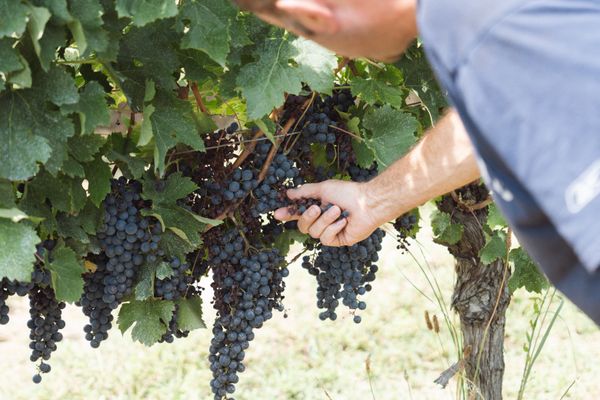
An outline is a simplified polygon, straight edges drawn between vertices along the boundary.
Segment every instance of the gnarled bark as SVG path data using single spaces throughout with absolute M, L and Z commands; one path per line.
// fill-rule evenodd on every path
M 454 245 L 446 245 L 456 260 L 456 280 L 451 306 L 459 313 L 465 349 L 470 347 L 470 352 L 466 352 L 465 371 L 470 387 L 470 399 L 502 400 L 502 386 L 504 370 L 504 349 L 505 313 L 510 301 L 510 295 L 506 284 L 511 271 L 502 259 L 487 265 L 483 264 L 479 258 L 480 251 L 485 245 L 484 227 L 487 219 L 487 208 L 468 207 L 468 204 L 481 204 L 487 196 L 487 189 L 477 185 L 471 185 L 461 189 L 458 196 L 445 196 L 438 208 L 451 215 L 453 222 L 463 225 L 464 231 L 461 240 Z

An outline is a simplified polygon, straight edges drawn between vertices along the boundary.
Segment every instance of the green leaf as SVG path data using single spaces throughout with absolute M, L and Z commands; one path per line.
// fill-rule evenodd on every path
M 202 50 L 222 66 L 225 66 L 227 56 L 230 50 L 230 26 L 235 18 L 237 13 L 235 9 L 230 2 L 221 0 L 190 0 L 185 3 L 180 14 L 181 18 L 189 21 L 189 29 L 184 35 L 181 42 L 181 49 L 189 49 L 187 48 Z
M 146 177 L 143 181 L 143 198 L 151 201 L 155 204 L 172 204 L 198 189 L 198 186 L 190 179 L 192 178 L 184 177 L 181 172 L 177 172 L 168 176 L 165 180 L 155 180 L 150 177 Z
M 164 250 L 166 255 L 173 257 L 177 257 L 183 260 L 187 254 L 195 250 L 196 250 L 197 246 L 191 244 L 177 235 L 173 232 L 168 230 L 162 234 L 161 240 L 159 244 L 160 248 Z
M 35 174 L 38 169 L 37 162 L 46 163 L 47 168 L 51 173 L 56 174 L 67 157 L 65 149 L 65 143 L 74 133 L 74 128 L 70 119 L 47 106 L 45 97 L 35 89 L 10 92 L 0 93 L 0 109 L 7 111 L 0 113 L 0 153 L 4 154 L 3 163 L 0 164 L 0 175 L 12 180 L 24 180 Z
M 150 118 L 152 125 L 152 129 L 155 141 L 155 167 L 161 176 L 164 171 L 164 159 L 167 151 L 178 143 L 183 143 L 198 151 L 204 151 L 204 143 L 198 132 L 195 117 L 190 103 L 186 101 L 180 100 L 170 94 L 158 93 L 152 104 L 156 107 Z
M 274 135 L 277 129 L 275 123 L 265 116 L 262 119 L 254 121 L 256 125 L 265 135 L 272 143 L 275 143 L 275 137 Z
M 0 279 L 5 278 L 12 280 L 27 282 L 31 281 L 31 276 L 35 259 L 36 245 L 41 241 L 32 227 L 21 223 L 14 223 L 0 218 Z
M 59 236 L 65 239 L 73 239 L 85 244 L 90 243 L 90 239 L 86 231 L 82 225 L 80 216 L 75 216 L 64 213 L 58 213 L 56 217 L 56 221 L 57 225 L 56 229 Z
M 163 280 L 171 277 L 174 276 L 175 272 L 168 262 L 162 262 L 157 266 L 156 273 L 156 278 L 160 280 Z
M 94 205 L 99 206 L 111 189 L 112 172 L 108 164 L 107 164 L 100 158 L 96 158 L 95 160 L 84 165 L 86 178 L 89 183 L 88 190 L 90 197 L 90 199 Z
M 524 249 L 520 248 L 512 249 L 509 255 L 509 259 L 513 265 L 513 270 L 507 286 L 512 293 L 520 288 L 524 288 L 529 292 L 541 293 L 542 290 L 547 288 L 549 285 L 547 278 L 542 274 L 537 266 Z
M 73 178 L 77 177 L 84 178 L 85 174 L 83 167 L 79 162 L 70 157 L 66 159 L 63 163 L 61 170 L 64 174 L 68 176 Z
M 164 229 L 162 230 L 169 229 L 182 239 L 188 242 L 192 245 L 197 246 L 201 243 L 201 238 L 200 233 L 205 229 L 206 224 L 198 220 L 197 215 L 178 206 L 172 205 L 154 205 L 151 210 L 143 210 L 143 215 L 148 215 L 156 217 L 161 223 Z
M 81 93 L 79 102 L 71 106 L 63 106 L 61 111 L 68 113 L 75 112 L 79 114 L 81 129 L 81 134 L 91 134 L 98 126 L 110 124 L 110 111 L 107 104 L 104 91 L 102 87 L 98 82 L 93 81 L 86 84 Z
M 30 88 L 32 85 L 32 75 L 31 70 L 27 61 L 23 56 L 19 54 L 19 58 L 22 65 L 23 65 L 23 69 L 17 71 L 7 75 L 6 77 L 6 81 L 13 84 L 17 88 Z
M 486 265 L 490 264 L 495 261 L 500 259 L 504 259 L 507 255 L 506 242 L 506 236 L 505 232 L 501 231 L 495 231 L 492 236 L 488 237 L 485 246 L 481 249 L 479 254 L 481 262 Z
M 334 73 L 333 72 L 337 65 L 337 59 L 334 53 L 327 49 L 310 40 L 302 38 L 297 38 L 291 43 L 297 53 L 294 57 L 294 61 L 298 66 L 299 71 L 302 81 L 308 84 L 312 90 L 328 94 L 332 94 Z
M 177 3 L 172 0 L 117 0 L 116 7 L 119 17 L 127 17 L 132 19 L 134 25 L 141 26 L 145 25 L 158 19 L 167 18 L 177 15 Z
M 176 305 L 170 301 L 163 301 L 151 299 L 142 301 L 133 301 L 122 306 L 118 318 L 119 329 L 124 333 L 133 326 L 131 334 L 134 341 L 138 341 L 146 346 L 150 346 L 158 342 L 167 330 L 167 325 L 171 319 Z
M 40 53 L 38 54 L 41 66 L 46 72 L 50 67 L 51 63 L 56 57 L 56 50 L 67 42 L 67 34 L 64 26 L 55 26 L 50 23 L 46 25 L 43 36 L 39 41 L 40 49 Z M 53 17 L 57 17 L 55 13 Z
M 39 7 L 29 6 L 29 21 L 27 26 L 33 45 L 35 51 L 39 58 L 41 51 L 39 41 L 43 36 L 45 27 L 51 16 L 51 14 L 47 9 L 43 7 Z
M 107 49 L 109 42 L 109 33 L 102 28 L 103 24 L 102 16 L 104 12 L 103 8 L 97 0 L 69 0 L 69 8 L 72 15 L 75 19 L 69 23 L 69 27 L 78 46 L 80 52 L 83 57 L 94 51 L 101 52 Z
M 404 99 L 402 90 L 398 87 L 387 86 L 385 83 L 375 79 L 354 78 L 351 85 L 352 93 L 363 100 L 369 105 L 382 104 L 387 104 L 395 108 L 402 108 Z
M 101 147 L 106 143 L 106 139 L 99 135 L 89 135 L 85 136 L 76 136 L 69 139 L 68 144 L 69 152 L 74 158 L 83 163 L 93 161 L 96 155 L 100 150 Z
M 0 207 L 11 208 L 15 205 L 15 191 L 12 184 L 7 181 L 0 181 Z
M 61 247 L 52 252 L 52 257 L 53 261 L 47 266 L 51 272 L 52 284 L 58 301 L 64 301 L 72 303 L 80 300 L 83 289 L 84 283 L 82 275 L 84 268 L 80 260 L 72 249 L 65 247 Z
M 488 206 L 488 212 L 487 225 L 491 230 L 500 229 L 508 226 L 506 221 L 504 217 L 495 203 L 493 203 Z
M 144 263 L 140 268 L 138 278 L 138 282 L 135 287 L 135 300 L 142 301 L 140 300 L 145 300 L 154 296 L 154 289 L 155 275 L 157 267 L 156 263 Z
M 24 67 L 19 56 L 19 52 L 13 47 L 15 40 L 8 38 L 0 39 L 0 72 L 7 73 L 22 70 Z
M 357 163 L 360 167 L 365 168 L 370 168 L 375 161 L 375 156 L 373 152 L 364 142 L 365 141 L 360 142 L 355 139 L 352 139 L 352 145 L 356 158 Z
M 0 16 L 4 16 L 0 20 L 0 37 L 11 36 L 21 36 L 25 29 L 27 24 L 29 11 L 27 5 L 21 2 L 21 0 L 4 0 L 0 2 Z
M 185 331 L 190 331 L 198 329 L 206 329 L 206 325 L 203 320 L 202 315 L 202 300 L 200 296 L 194 296 L 189 298 L 183 298 L 176 301 L 177 309 L 177 325 L 180 330 Z
M 258 50 L 258 61 L 246 65 L 241 69 L 236 81 L 247 101 L 249 119 L 259 119 L 284 102 L 284 93 L 299 94 L 303 81 L 317 91 L 330 92 L 333 86 L 333 69 L 336 64 L 336 59 L 333 54 L 303 39 L 297 39 L 291 42 L 286 37 L 269 41 Z M 294 61 L 295 65 L 290 64 L 290 60 Z
M 370 109 L 366 114 L 363 120 L 363 124 L 365 128 L 371 131 L 372 136 L 364 141 L 374 153 L 381 167 L 385 168 L 408 152 L 412 145 L 416 142 L 416 138 L 415 134 L 418 127 L 418 121 L 410 114 L 397 111 L 387 105 L 381 108 Z
M 285 255 L 289 252 L 290 246 L 296 242 L 301 243 L 305 243 L 310 237 L 296 229 L 286 229 L 283 233 L 279 235 L 275 238 L 274 247 L 278 249 L 281 253 Z
M 82 179 L 78 178 L 72 178 L 62 175 L 58 177 L 54 177 L 43 170 L 34 178 L 29 185 L 29 190 L 31 194 L 42 202 L 47 198 L 51 201 L 53 207 L 57 210 L 72 213 L 76 213 L 82 209 L 86 201 L 86 193 L 82 186 Z
M 453 223 L 449 214 L 436 210 L 432 216 L 431 223 L 434 235 L 434 239 L 436 242 L 453 245 L 459 242 L 462 237 L 464 227 L 460 224 Z
M 28 215 L 19 209 L 15 208 L 8 209 L 0 208 L 0 218 L 8 219 L 15 223 L 16 223 L 24 219 L 30 220 L 35 223 L 40 222 L 44 218 L 33 217 Z
M 56 105 L 61 106 L 69 104 L 76 104 L 79 100 L 79 95 L 76 88 L 74 78 L 62 67 L 56 66 L 52 66 L 47 73 L 40 74 L 35 76 L 34 80 L 39 83 L 39 89 L 45 97 Z

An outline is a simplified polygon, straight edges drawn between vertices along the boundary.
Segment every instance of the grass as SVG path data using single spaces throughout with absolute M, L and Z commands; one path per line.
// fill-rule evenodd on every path
M 427 329 L 424 318 L 425 311 L 443 318 L 431 289 L 416 262 L 410 255 L 398 255 L 392 238 L 388 236 L 374 290 L 365 297 L 369 308 L 362 313 L 363 321 L 360 325 L 353 324 L 351 315 L 339 312 L 341 318 L 334 322 L 320 322 L 317 316 L 314 280 L 297 265 L 292 266 L 286 293 L 287 319 L 278 314 L 259 331 L 247 354 L 247 369 L 241 376 L 235 398 L 239 400 L 277 399 L 328 400 L 455 399 L 456 395 L 455 379 L 444 391 L 432 382 L 457 359 L 449 328 L 442 323 L 440 337 Z M 0 328 L 0 369 L 2 373 L 0 400 L 40 399 L 149 400 L 210 399 L 209 384 L 210 374 L 206 359 L 211 330 L 194 332 L 186 339 L 149 348 L 133 343 L 116 332 L 97 350 L 92 350 L 83 338 L 82 328 L 86 321 L 77 308 L 67 307 L 66 314 L 65 340 L 51 359 L 52 370 L 37 387 L 30 381 L 35 367 L 28 361 L 27 303 L 21 299 L 12 301 L 11 323 Z M 524 395 L 524 399 L 600 399 L 597 378 L 600 374 L 600 330 L 567 301 L 531 371 Z M 506 399 L 517 398 L 526 355 L 523 348 L 533 315 L 532 302 L 527 293 L 520 291 L 512 300 L 507 317 L 504 394 Z M 425 231 L 419 241 L 426 245 L 427 260 L 434 273 L 446 302 L 450 299 L 454 277 L 452 260 L 443 248 L 433 245 Z M 210 304 L 210 292 L 206 290 L 204 307 L 207 324 L 214 316 Z M 421 251 L 412 251 L 419 260 Z

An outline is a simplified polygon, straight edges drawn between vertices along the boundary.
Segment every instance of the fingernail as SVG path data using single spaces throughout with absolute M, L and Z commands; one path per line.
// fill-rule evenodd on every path
M 320 211 L 317 206 L 311 206 L 308 211 L 308 215 L 311 217 L 314 217 L 318 215 Z

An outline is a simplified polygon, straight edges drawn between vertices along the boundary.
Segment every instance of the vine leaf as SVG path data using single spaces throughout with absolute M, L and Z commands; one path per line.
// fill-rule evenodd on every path
M 406 153 L 416 141 L 415 134 L 419 125 L 417 120 L 411 114 L 400 112 L 387 105 L 383 106 L 384 107 L 371 109 L 365 114 L 362 125 L 372 133 L 371 137 L 365 139 L 365 143 L 374 152 L 375 156 L 381 167 L 385 168 L 391 164 Z
M 183 331 L 191 331 L 197 329 L 206 329 L 206 325 L 203 320 L 202 315 L 202 300 L 200 296 L 193 296 L 189 298 L 183 298 L 176 301 L 177 309 L 177 324 L 179 329 Z
M 237 78 L 237 83 L 241 88 L 243 95 L 247 99 L 248 115 L 251 119 L 257 120 L 284 102 L 284 93 L 298 94 L 301 90 L 303 81 L 315 90 L 327 93 L 332 91 L 333 83 L 333 70 L 336 64 L 335 55 L 310 42 L 303 39 L 296 39 L 292 41 L 286 37 L 275 40 L 269 41 L 259 49 L 257 56 L 258 61 L 243 66 Z M 294 60 L 294 65 L 290 64 L 290 60 Z
M 47 8 L 41 7 L 29 6 L 29 12 L 30 12 L 28 25 L 27 26 L 32 42 L 35 51 L 38 56 L 41 60 L 41 49 L 39 41 L 43 36 L 45 27 L 47 23 L 51 18 L 51 14 Z
M 214 60 L 222 66 L 225 66 L 227 56 L 230 50 L 230 27 L 232 22 L 235 18 L 237 13 L 234 7 L 228 1 L 218 0 L 203 0 L 201 1 L 191 0 L 185 3 L 180 13 L 181 18 L 185 20 L 189 20 L 190 25 L 189 29 L 184 35 L 181 42 L 181 49 L 197 49 L 206 53 Z
M 102 28 L 103 24 L 102 17 L 104 13 L 102 5 L 96 0 L 69 0 L 69 8 L 71 13 L 74 18 L 69 23 L 69 27 L 77 44 L 81 56 L 84 57 L 93 51 L 102 52 L 106 50 L 109 44 L 109 33 Z
M 5 16 L 0 22 L 0 37 L 11 36 L 15 35 L 20 36 L 24 32 L 27 25 L 28 17 L 28 6 L 19 0 L 6 0 L 1 2 L 0 3 L 0 15 Z
M 57 106 L 61 106 L 69 104 L 76 104 L 79 100 L 79 95 L 73 78 L 63 67 L 52 66 L 47 73 L 35 75 L 34 80 L 39 83 L 39 89 L 45 97 Z
M 283 254 L 287 254 L 292 244 L 296 242 L 301 243 L 305 243 L 310 237 L 296 229 L 286 229 L 285 231 L 275 237 L 274 247 L 278 249 Z
M 488 206 L 488 211 L 487 226 L 492 230 L 506 227 L 507 223 L 504 217 L 495 203 L 493 203 Z
M 16 71 L 22 70 L 24 66 L 21 61 L 18 51 L 13 47 L 15 40 L 8 38 L 2 38 L 0 41 L 0 72 L 7 74 L 11 72 Z
M 82 179 L 78 178 L 72 178 L 62 175 L 58 177 L 53 177 L 45 171 L 41 171 L 31 182 L 29 187 L 31 195 L 42 202 L 47 198 L 51 201 L 52 205 L 56 210 L 71 213 L 76 213 L 84 207 L 87 198 L 86 193 L 82 186 Z
M 69 153 L 77 160 L 83 163 L 93 161 L 96 155 L 100 150 L 100 149 L 106 142 L 105 138 L 99 135 L 90 135 L 86 136 L 76 136 L 69 139 L 68 143 Z
M 150 346 L 158 342 L 167 330 L 167 324 L 171 319 L 176 305 L 170 301 L 165 301 L 150 299 L 142 301 L 133 301 L 122 306 L 118 318 L 118 326 L 123 334 L 133 326 L 131 333 L 132 339 L 145 345 Z
M 138 282 L 135 287 L 134 291 L 135 295 L 135 300 L 141 301 L 150 298 L 154 297 L 154 289 L 155 277 L 157 266 L 155 263 L 145 263 L 140 267 Z
M 95 128 L 101 125 L 109 125 L 110 121 L 110 111 L 105 99 L 105 93 L 102 87 L 98 82 L 93 81 L 86 84 L 81 92 L 79 102 L 68 106 L 64 106 L 60 109 L 64 112 L 69 113 L 73 112 L 78 113 L 80 119 L 81 135 L 86 134 L 90 134 L 94 132 Z
M 152 125 L 152 131 L 155 142 L 155 151 L 154 155 L 155 167 L 161 176 L 163 174 L 165 167 L 164 159 L 168 150 L 178 143 L 183 143 L 198 151 L 205 151 L 204 142 L 198 134 L 198 130 L 193 110 L 189 102 L 177 99 L 172 95 L 158 93 L 153 102 L 155 109 L 150 118 Z
M 51 273 L 52 285 L 56 295 L 57 300 L 69 302 L 73 303 L 79 300 L 83 291 L 84 282 L 82 275 L 84 268 L 82 264 L 73 250 L 67 247 L 61 247 L 52 252 L 52 257 L 53 261 L 47 266 Z
M 160 280 L 163 280 L 172 277 L 175 273 L 173 269 L 169 263 L 163 261 L 157 266 L 156 273 L 156 278 Z
M 479 256 L 482 263 L 486 265 L 490 264 L 495 261 L 499 259 L 503 259 L 507 256 L 506 241 L 506 236 L 505 232 L 501 231 L 494 231 L 492 235 L 488 237 L 486 243 L 483 248 L 481 248 Z
M 385 83 L 375 79 L 365 79 L 358 77 L 352 80 L 351 89 L 353 94 L 363 99 L 368 105 L 383 104 L 388 104 L 393 107 L 398 108 L 402 108 L 404 100 L 403 91 L 398 87 L 387 86 Z
M 94 205 L 99 206 L 111 189 L 111 184 L 112 174 L 109 165 L 100 158 L 96 158 L 95 160 L 89 163 L 85 164 L 85 176 L 89 183 L 88 188 L 90 199 Z
M 194 213 L 175 205 L 153 205 L 152 209 L 143 210 L 142 214 L 152 216 L 158 219 L 161 223 L 163 230 L 168 229 L 185 241 L 194 246 L 200 245 L 202 241 L 200 233 L 206 226 L 206 224 L 198 220 Z
M 13 185 L 9 182 L 4 181 L 0 181 L 0 207 L 7 208 L 11 208 L 15 206 L 15 199 L 16 201 Z
M 542 290 L 547 288 L 549 285 L 547 278 L 541 273 L 537 266 L 524 249 L 520 248 L 512 249 L 509 255 L 509 259 L 513 265 L 513 271 L 511 277 L 508 282 L 508 287 L 511 293 L 520 288 L 524 288 L 529 292 L 541 293 Z
M 0 218 L 8 219 L 15 223 L 25 219 L 29 220 L 35 223 L 41 222 L 44 218 L 41 218 L 30 216 L 21 210 L 17 208 L 9 208 L 11 209 L 0 208 Z
M 170 0 L 117 0 L 115 9 L 118 13 L 119 17 L 127 17 L 132 19 L 134 25 L 141 26 L 145 25 L 158 19 L 167 18 L 177 15 L 177 2 Z
M 144 199 L 150 200 L 155 204 L 172 204 L 198 189 L 198 186 L 188 177 L 184 177 L 181 172 L 177 172 L 168 176 L 165 180 L 157 181 L 147 176 L 143 181 L 143 195 Z
M 434 235 L 434 240 L 439 243 L 444 243 L 452 245 L 458 243 L 462 237 L 464 227 L 460 224 L 453 223 L 449 214 L 436 210 L 432 216 L 431 223 Z
M 4 278 L 27 282 L 31 281 L 31 276 L 35 259 L 36 246 L 40 241 L 35 231 L 31 226 L 20 223 L 14 223 L 5 219 L 0 219 L 0 279 Z

